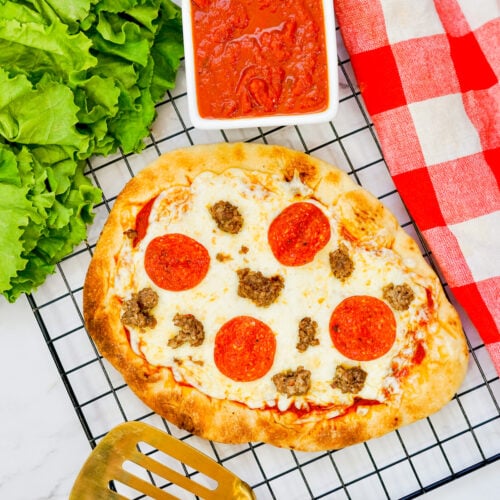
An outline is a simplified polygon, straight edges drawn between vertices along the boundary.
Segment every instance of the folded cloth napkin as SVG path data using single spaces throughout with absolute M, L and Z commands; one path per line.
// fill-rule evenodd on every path
M 500 191 L 499 187 L 500 157 L 500 16 L 498 0 L 335 0 L 337 20 L 367 109 L 373 121 L 390 172 L 402 198 L 424 237 L 448 285 L 476 328 L 488 350 L 498 373 L 500 369 Z

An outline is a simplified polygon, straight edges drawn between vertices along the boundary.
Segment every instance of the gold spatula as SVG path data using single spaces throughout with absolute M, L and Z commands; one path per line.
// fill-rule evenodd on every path
M 235 499 L 242 500 L 256 498 L 249 486 L 235 475 L 201 452 L 187 444 L 147 424 L 133 421 L 121 424 L 110 431 L 99 443 L 92 452 L 80 471 L 70 495 L 70 500 L 90 499 L 108 500 L 127 499 L 127 497 L 110 489 L 110 481 L 117 481 L 151 498 L 172 500 L 177 498 L 166 491 L 124 469 L 123 464 L 129 461 L 201 498 L 208 499 Z M 140 451 L 139 443 L 149 445 L 210 478 L 218 485 L 212 489 L 191 479 Z

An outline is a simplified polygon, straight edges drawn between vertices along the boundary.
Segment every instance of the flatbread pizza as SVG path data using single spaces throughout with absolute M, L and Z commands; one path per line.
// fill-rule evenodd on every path
M 84 315 L 87 328 L 103 356 L 122 374 L 127 384 L 151 409 L 179 427 L 204 438 L 225 443 L 259 441 L 303 451 L 336 449 L 376 437 L 440 410 L 455 394 L 463 379 L 469 355 L 458 315 L 446 298 L 438 278 L 423 257 L 416 243 L 401 227 L 386 207 L 339 169 L 309 155 L 276 145 L 224 143 L 191 147 L 168 152 L 129 181 L 116 200 L 94 252 L 84 286 Z

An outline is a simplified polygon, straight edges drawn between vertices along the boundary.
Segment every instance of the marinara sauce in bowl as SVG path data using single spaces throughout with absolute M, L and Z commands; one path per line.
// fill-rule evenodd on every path
M 182 5 L 187 85 L 190 119 L 196 128 L 215 129 L 316 123 L 330 121 L 338 109 L 338 86 L 334 13 L 332 0 L 183 0 Z

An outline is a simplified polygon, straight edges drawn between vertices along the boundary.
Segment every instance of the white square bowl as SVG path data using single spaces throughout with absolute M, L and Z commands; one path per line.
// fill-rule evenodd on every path
M 325 43 L 328 81 L 328 103 L 325 109 L 317 112 L 286 114 L 276 114 L 251 117 L 217 118 L 205 118 L 200 115 L 197 96 L 196 73 L 193 41 L 192 5 L 192 0 L 182 0 L 183 35 L 184 39 L 186 77 L 187 81 L 187 93 L 190 119 L 194 127 L 201 129 L 218 129 L 245 128 L 323 123 L 332 120 L 338 110 L 338 84 L 337 61 L 337 49 L 335 33 L 335 24 L 333 4 L 332 0 L 321 0 L 323 11 Z

